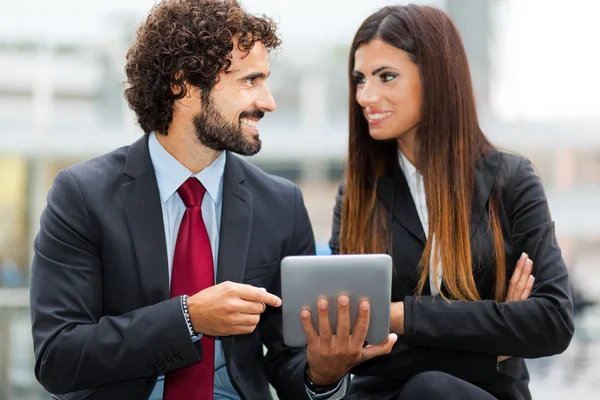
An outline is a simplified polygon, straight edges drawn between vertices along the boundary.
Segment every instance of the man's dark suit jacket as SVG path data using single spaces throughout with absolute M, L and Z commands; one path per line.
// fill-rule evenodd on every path
M 36 377 L 46 389 L 60 399 L 147 399 L 159 375 L 202 360 L 201 343 L 193 344 L 183 316 L 179 298 L 169 299 L 167 255 L 159 192 L 147 145 L 147 135 L 131 145 L 59 172 L 48 195 L 48 204 L 41 217 L 41 228 L 34 245 L 35 255 L 32 268 L 31 301 Z M 300 190 L 290 182 L 267 174 L 228 152 L 223 187 L 223 206 L 216 282 L 232 281 L 266 288 L 272 293 L 280 295 L 280 261 L 286 255 L 314 254 L 314 237 Z M 271 399 L 267 379 L 279 390 L 282 398 L 307 399 L 304 382 L 305 349 L 291 349 L 283 346 L 281 310 L 269 307 L 262 317 L 257 329 L 250 335 L 223 337 L 222 342 L 228 371 L 233 384 L 243 398 L 257 400 Z M 268 355 L 263 359 L 263 343 L 268 347 Z
M 513 155 L 494 151 L 476 162 L 474 199 L 470 221 L 472 256 L 475 282 L 483 301 L 446 303 L 442 298 L 430 296 L 428 281 L 421 297 L 413 296 L 420 275 L 417 267 L 424 249 L 425 235 L 404 175 L 398 167 L 395 174 L 378 179 L 377 195 L 392 222 L 392 256 L 394 263 L 392 301 L 404 301 L 405 319 L 405 335 L 400 337 L 391 354 L 374 359 L 355 368 L 352 372 L 360 376 L 352 383 L 352 399 L 377 399 L 380 391 L 401 387 L 411 377 L 423 371 L 442 371 L 476 384 L 500 399 L 531 399 L 528 387 L 529 377 L 523 358 L 536 358 L 560 353 L 567 348 L 573 335 L 572 304 L 567 270 L 555 237 L 547 203 L 541 183 L 528 161 Z M 487 211 L 489 197 L 493 188 L 501 193 L 502 205 L 499 212 L 505 242 L 507 283 L 522 252 L 526 252 L 533 261 L 534 286 L 530 299 L 500 304 L 494 301 L 495 269 L 493 241 Z M 342 200 L 345 187 L 341 184 L 335 209 L 332 238 L 330 244 L 334 253 L 338 253 Z M 513 357 L 497 365 L 497 355 L 505 355 Z

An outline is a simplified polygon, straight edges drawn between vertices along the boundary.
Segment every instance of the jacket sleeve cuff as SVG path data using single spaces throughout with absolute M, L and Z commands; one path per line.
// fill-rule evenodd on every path
M 305 386 L 306 391 L 309 396 L 310 400 L 339 400 L 344 399 L 348 390 L 349 386 L 350 378 L 349 372 L 338 384 L 335 388 L 328 392 L 319 394 L 313 392 Z
M 409 343 L 414 336 L 415 319 L 414 306 L 414 296 L 406 296 L 404 299 L 404 333 L 403 338 L 405 342 Z

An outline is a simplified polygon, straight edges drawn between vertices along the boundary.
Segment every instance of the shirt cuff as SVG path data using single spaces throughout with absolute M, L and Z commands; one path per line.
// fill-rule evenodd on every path
M 350 373 L 348 373 L 338 384 L 335 388 L 328 392 L 319 394 L 313 392 L 305 386 L 306 391 L 309 396 L 312 400 L 339 400 L 344 399 L 348 390 L 350 378 Z
M 185 314 L 183 306 L 183 296 L 181 299 L 181 305 L 182 315 L 183 317 L 189 332 L 192 339 L 193 344 L 202 338 L 202 334 L 198 334 L 197 336 L 194 336 L 192 331 L 187 322 L 185 316 Z

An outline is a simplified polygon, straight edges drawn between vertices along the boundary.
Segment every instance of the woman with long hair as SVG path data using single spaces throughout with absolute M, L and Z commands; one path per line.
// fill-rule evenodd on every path
M 573 335 L 572 304 L 567 270 L 555 237 L 544 190 L 529 161 L 518 156 L 499 151 L 486 137 L 479 126 L 467 59 L 459 33 L 447 14 L 435 8 L 414 5 L 385 7 L 366 19 L 356 34 L 350 51 L 349 152 L 345 178 L 339 189 L 330 244 L 334 254 L 389 253 L 394 261 L 391 318 L 391 330 L 399 336 L 391 353 L 354 366 L 349 398 L 355 399 L 530 399 L 528 370 L 523 359 L 550 356 L 566 350 Z

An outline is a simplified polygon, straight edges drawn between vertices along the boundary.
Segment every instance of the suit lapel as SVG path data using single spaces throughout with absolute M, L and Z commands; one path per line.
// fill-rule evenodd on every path
M 228 152 L 224 174 L 223 191 L 223 201 L 218 255 L 217 278 L 217 283 L 228 281 L 242 283 L 244 274 L 251 233 L 253 210 L 253 196 L 242 184 L 245 177 L 241 167 L 241 161 L 235 156 Z M 221 337 L 226 361 L 230 359 L 235 336 Z
M 379 178 L 377 186 L 377 195 L 388 211 L 399 222 L 413 235 L 425 245 L 426 237 L 413 200 L 407 181 L 402 171 L 397 167 L 393 176 L 387 176 Z
M 393 176 L 386 176 L 379 178 L 377 186 L 377 195 L 386 208 L 393 216 L 400 223 L 412 234 L 425 245 L 426 239 L 408 184 L 401 170 L 398 166 Z M 487 156 L 476 160 L 474 193 L 470 221 L 470 233 L 472 238 L 487 211 L 487 202 L 493 187 L 501 165 L 500 152 L 494 151 Z
M 148 304 L 152 304 L 169 299 L 169 287 L 168 264 L 160 195 L 153 166 L 150 158 L 147 141 L 148 136 L 146 135 L 141 139 L 135 142 L 128 151 L 124 173 L 133 179 L 122 185 L 121 189 L 127 221 L 134 248 L 143 290 Z
M 227 157 L 224 175 L 223 192 L 223 201 L 219 244 L 217 278 L 217 283 L 228 281 L 241 283 L 243 279 L 252 226 L 253 204 L 252 194 L 243 186 L 244 176 L 239 159 L 227 151 Z
M 474 191 L 470 221 L 470 228 L 471 240 L 477 231 L 481 222 L 487 220 L 482 217 L 487 214 L 487 203 L 492 190 L 501 165 L 500 152 L 494 151 L 487 156 L 481 158 L 476 161 L 475 170 L 475 174 Z

